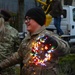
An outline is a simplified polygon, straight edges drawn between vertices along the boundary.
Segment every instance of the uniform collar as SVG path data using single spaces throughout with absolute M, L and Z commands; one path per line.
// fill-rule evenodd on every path
M 9 22 L 5 22 L 5 25 L 9 25 Z
M 45 30 L 46 26 L 45 28 L 45 25 L 40 28 L 40 29 L 30 35 L 32 36 L 36 35 L 40 33 L 44 30 Z
M 46 29 L 45 25 L 43 26 L 38 30 L 32 34 L 30 34 L 32 35 L 28 34 L 28 39 L 30 39 L 34 36 L 37 35 Z

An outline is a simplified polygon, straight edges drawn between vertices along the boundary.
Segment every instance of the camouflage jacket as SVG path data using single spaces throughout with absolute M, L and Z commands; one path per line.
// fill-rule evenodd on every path
M 5 25 L 5 32 L 1 38 L 0 39 L 0 61 L 1 61 L 7 58 L 7 56 L 11 55 L 14 51 L 17 51 L 13 49 L 16 49 L 15 46 L 20 44 L 19 35 L 17 30 L 10 26 L 8 22 L 6 22 Z
M 22 42 L 17 52 L 16 52 L 10 57 L 1 63 L 0 62 L 0 67 L 3 69 L 16 64 L 22 62 L 24 63 L 22 64 L 24 64 L 22 68 L 22 72 L 23 74 L 21 75 L 35 75 L 33 74 L 38 75 L 56 75 L 56 69 L 55 68 L 56 62 L 59 56 L 61 56 L 67 53 L 69 49 L 69 45 L 67 44 L 68 43 L 63 40 L 59 38 L 54 34 L 50 31 L 47 31 L 44 26 L 41 28 L 41 29 L 36 32 L 32 34 L 27 36 Z M 50 60 L 52 61 L 47 62 L 47 66 L 44 67 L 39 65 L 39 66 L 33 64 L 33 65 L 30 64 L 31 56 L 30 57 L 31 50 L 31 46 L 32 42 L 36 40 L 37 37 L 39 37 L 39 35 L 43 36 L 43 34 L 46 34 L 52 37 L 57 41 L 58 45 L 55 52 L 55 56 Z

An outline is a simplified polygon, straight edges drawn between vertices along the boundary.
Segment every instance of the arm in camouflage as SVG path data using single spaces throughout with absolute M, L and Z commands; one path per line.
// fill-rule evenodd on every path
M 0 67 L 2 70 L 9 67 L 14 65 L 20 63 L 22 59 L 21 56 L 21 52 L 19 52 L 19 51 L 21 47 L 21 44 L 17 53 L 16 51 L 13 55 L 10 56 L 12 57 L 9 57 L 0 63 Z
M 54 40 L 55 38 L 58 44 L 57 48 L 56 49 L 54 54 L 57 56 L 62 56 L 67 54 L 71 51 L 69 51 L 70 48 L 67 42 L 61 39 L 56 36 L 53 36 Z
M 8 68 L 6 67 L 12 66 L 20 62 L 20 60 L 19 56 L 17 52 L 16 52 L 10 57 L 9 57 L 0 63 L 0 68 L 3 69 Z M 12 62 L 13 60 L 13 64 Z

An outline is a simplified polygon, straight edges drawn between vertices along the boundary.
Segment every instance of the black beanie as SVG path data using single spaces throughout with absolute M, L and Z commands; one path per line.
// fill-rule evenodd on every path
M 8 21 L 10 19 L 8 18 L 12 18 L 11 17 L 10 13 L 4 10 L 1 10 L 1 14 L 2 14 L 5 21 Z
M 29 10 L 28 10 L 25 16 L 26 19 L 26 15 L 27 16 L 33 19 L 39 24 L 42 26 L 45 24 L 46 17 L 44 11 L 41 9 L 43 8 L 38 7 L 32 8 Z

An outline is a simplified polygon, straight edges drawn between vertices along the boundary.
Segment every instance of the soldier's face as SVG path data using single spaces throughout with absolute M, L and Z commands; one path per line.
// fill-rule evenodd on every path
M 29 17 L 26 17 L 25 21 L 26 27 L 27 25 L 27 30 L 31 33 L 33 33 L 38 30 L 41 26 L 40 25 L 39 26 L 37 22 Z

